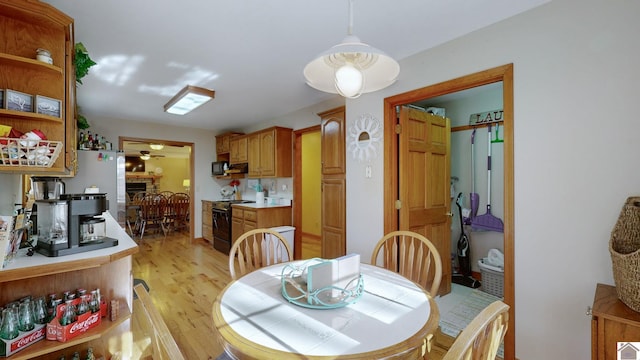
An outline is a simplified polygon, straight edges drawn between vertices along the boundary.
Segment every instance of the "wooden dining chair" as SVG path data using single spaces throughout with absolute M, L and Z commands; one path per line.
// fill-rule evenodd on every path
M 231 248 L 229 255 L 229 271 L 233 280 L 247 273 L 263 267 L 292 260 L 293 256 L 291 248 L 285 238 L 277 232 L 273 230 L 265 228 L 262 228 L 249 231 L 243 234 L 236 240 Z M 236 262 L 239 270 L 236 273 Z M 287 258 L 283 257 L 286 253 Z
M 442 360 L 495 360 L 500 345 L 504 338 L 508 328 L 509 310 L 509 306 L 501 301 L 495 301 L 479 313 L 462 331 L 457 337 L 452 345 L 444 356 Z
M 174 193 L 168 199 L 167 210 L 165 216 L 168 231 L 172 231 L 187 228 L 188 230 L 189 224 L 190 196 L 185 193 Z
M 165 220 L 164 217 L 168 200 L 164 196 L 157 194 L 148 194 L 139 202 L 140 210 L 140 240 L 142 240 L 147 227 L 154 227 L 161 230 L 166 238 L 167 231 L 164 224 Z
M 427 238 L 420 234 L 409 231 L 394 231 L 385 235 L 376 245 L 373 251 L 371 259 L 371 264 L 383 267 L 387 269 L 398 273 L 422 286 L 434 298 L 437 294 L 440 286 L 442 275 L 442 261 L 439 253 L 436 248 Z

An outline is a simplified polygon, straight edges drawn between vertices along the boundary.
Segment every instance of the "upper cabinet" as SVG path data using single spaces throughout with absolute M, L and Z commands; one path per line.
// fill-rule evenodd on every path
M 248 161 L 248 177 L 253 178 L 278 177 L 292 177 L 292 129 L 279 127 L 272 127 L 247 135 Z
M 0 88 L 3 101 L 0 102 L 0 125 L 4 125 L 22 133 L 30 132 L 44 134 L 46 141 L 9 141 L 2 139 L 0 147 L 0 172 L 7 172 L 37 174 L 49 173 L 60 174 L 69 174 L 75 162 L 76 129 L 75 110 L 75 73 L 73 64 L 74 48 L 74 20 L 48 4 L 38 1 L 14 0 L 0 0 Z M 50 55 L 50 61 L 45 57 L 37 59 L 37 49 L 45 49 Z
M 242 135 L 242 133 L 230 132 L 219 135 L 216 136 L 216 154 L 218 155 L 225 154 L 229 154 L 230 152 L 230 146 L 232 138 L 239 135 Z
M 230 158 L 229 160 L 230 164 L 248 163 L 248 136 L 234 136 L 230 141 Z

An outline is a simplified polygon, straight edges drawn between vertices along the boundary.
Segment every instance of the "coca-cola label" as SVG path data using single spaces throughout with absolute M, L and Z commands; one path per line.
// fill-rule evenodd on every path
M 11 352 L 17 351 L 41 339 L 45 335 L 45 331 L 44 327 L 39 328 L 41 329 L 34 330 L 21 338 L 17 339 L 11 345 Z
M 78 321 L 72 325 L 69 331 L 69 334 L 72 335 L 77 332 L 85 332 L 100 320 L 100 314 L 98 313 L 94 313 L 85 320 L 83 321 Z
M 56 340 L 57 338 L 58 325 L 56 325 L 52 320 L 52 322 L 46 325 L 46 336 L 47 340 Z

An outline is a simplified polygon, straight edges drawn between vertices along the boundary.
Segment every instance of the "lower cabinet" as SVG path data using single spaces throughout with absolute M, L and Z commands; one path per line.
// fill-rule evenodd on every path
M 232 207 L 232 235 L 234 243 L 243 233 L 258 228 L 266 228 L 289 225 L 292 225 L 292 215 L 291 206 L 260 207 L 260 208 L 244 206 L 240 204 L 234 204 Z
M 45 359 L 58 360 L 64 355 L 68 360 L 75 351 L 86 354 L 88 347 L 92 348 L 97 356 L 103 356 L 108 359 L 117 354 L 123 358 L 129 358 L 132 344 L 130 340 L 132 305 L 133 298 L 132 255 L 139 250 L 132 240 L 121 238 L 118 246 L 111 248 L 92 251 L 76 255 L 71 255 L 55 258 L 46 258 L 37 254 L 32 257 L 19 257 L 8 267 L 0 271 L 0 306 L 27 296 L 45 296 L 54 292 L 60 297 L 65 290 L 74 291 L 80 288 L 89 290 L 99 288 L 102 296 L 108 304 L 115 299 L 119 300 L 118 318 L 112 321 L 109 316 L 103 317 L 99 325 L 65 342 L 50 340 L 41 340 L 8 357 L 9 360 Z
M 622 357 L 624 360 L 628 358 L 633 359 L 637 358 L 635 354 L 640 354 L 640 350 L 631 344 L 625 345 L 628 342 L 636 342 L 640 341 L 640 313 L 633 310 L 624 304 L 618 297 L 615 286 L 601 284 L 597 284 L 593 305 L 591 310 L 592 320 L 592 360 L 616 360 L 618 351 L 627 353 L 632 352 L 634 357 Z M 621 349 L 618 349 L 618 343 L 621 343 Z
M 202 237 L 213 245 L 213 233 L 212 212 L 212 202 L 210 201 L 202 200 Z

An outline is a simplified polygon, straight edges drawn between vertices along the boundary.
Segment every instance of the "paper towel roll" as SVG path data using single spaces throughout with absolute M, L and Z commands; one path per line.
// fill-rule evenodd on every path
M 264 192 L 256 192 L 256 203 L 259 204 L 263 204 L 265 203 Z

